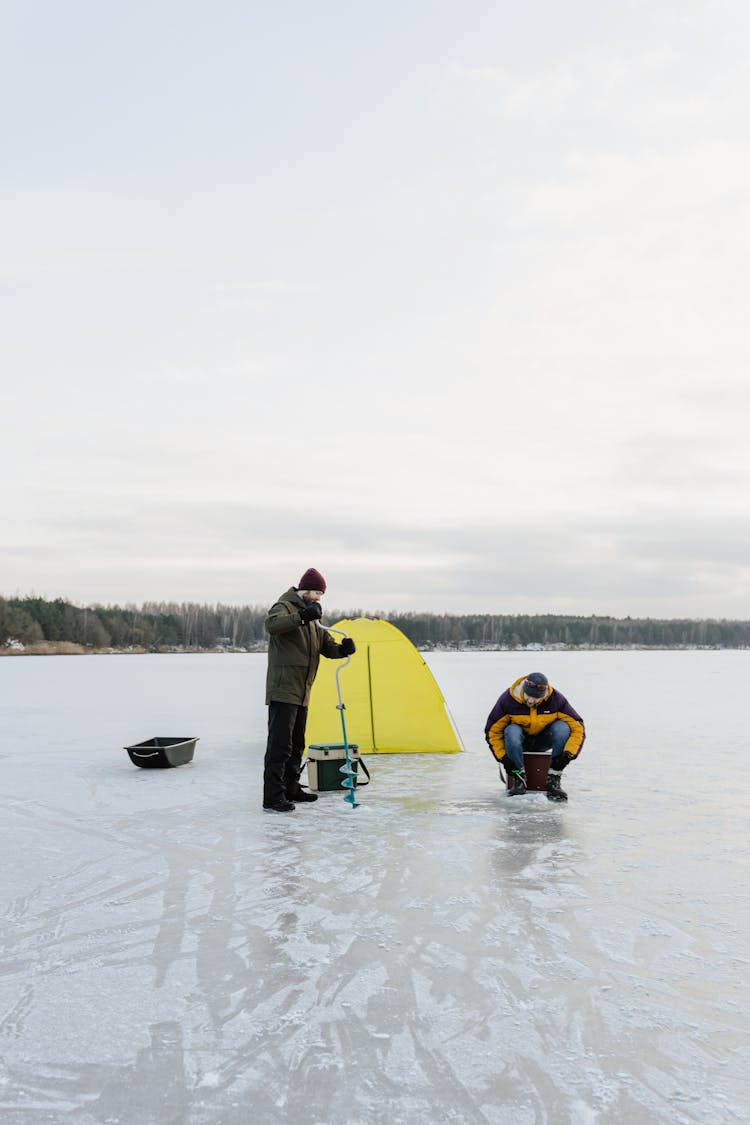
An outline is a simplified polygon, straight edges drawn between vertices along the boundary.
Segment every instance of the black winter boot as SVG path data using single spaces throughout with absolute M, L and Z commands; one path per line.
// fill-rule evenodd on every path
M 508 796 L 520 795 L 527 791 L 526 777 L 525 770 L 519 770 L 511 767 L 507 767 L 508 771 L 508 775 L 510 782 L 510 787 L 508 791 Z
M 298 783 L 297 786 L 292 788 L 290 796 L 294 802 L 299 803 L 312 802 L 317 801 L 318 797 L 317 793 L 313 793 L 303 788 Z
M 295 804 L 291 801 L 284 797 L 283 797 L 274 803 L 264 803 L 263 806 L 264 810 L 278 812 L 287 812 L 295 810 Z
M 547 786 L 547 796 L 550 801 L 567 801 L 568 797 L 567 793 L 561 788 L 561 776 L 559 772 L 554 772 L 550 770 L 548 773 Z

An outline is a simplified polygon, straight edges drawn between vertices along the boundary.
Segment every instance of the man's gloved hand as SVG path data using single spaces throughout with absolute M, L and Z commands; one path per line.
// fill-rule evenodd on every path
M 312 621 L 319 620 L 322 616 L 322 608 L 318 602 L 312 602 L 303 609 L 299 611 L 301 620 L 304 625 Z
M 356 650 L 355 642 L 352 638 L 346 637 L 341 641 L 341 651 L 344 656 L 350 656 L 354 654 Z
M 550 761 L 550 768 L 556 771 L 562 771 L 575 757 L 566 751 L 562 751 L 562 752 L 553 756 Z

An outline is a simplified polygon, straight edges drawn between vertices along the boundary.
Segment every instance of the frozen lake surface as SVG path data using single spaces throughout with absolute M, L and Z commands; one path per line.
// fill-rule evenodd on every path
M 427 657 L 468 749 L 463 755 L 369 756 L 372 781 L 354 811 L 335 793 L 284 817 L 261 812 L 265 728 L 264 655 L 7 658 L 0 660 L 0 762 L 3 854 L 0 1001 L 0 1120 L 14 1125 L 57 1123 L 157 1125 L 347 1125 L 699 1123 L 750 1121 L 748 813 L 750 809 L 746 700 L 750 654 L 739 652 L 433 654 Z M 564 774 L 570 803 L 552 806 L 541 793 L 507 799 L 482 736 L 485 719 L 497 696 L 517 675 L 542 669 L 586 718 L 588 737 L 582 758 Z M 200 736 L 193 765 L 165 771 L 138 770 L 121 747 L 155 735 Z

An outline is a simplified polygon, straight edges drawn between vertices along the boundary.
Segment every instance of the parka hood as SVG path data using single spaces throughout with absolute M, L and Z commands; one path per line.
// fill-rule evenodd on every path
M 299 592 L 296 587 L 292 586 L 279 598 L 279 602 L 290 602 L 296 606 L 299 605 L 305 605 L 304 599 L 301 597 Z

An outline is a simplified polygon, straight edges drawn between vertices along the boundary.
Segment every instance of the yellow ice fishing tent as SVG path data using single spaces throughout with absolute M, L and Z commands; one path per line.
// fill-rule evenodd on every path
M 399 629 L 382 619 L 357 618 L 338 622 L 331 628 L 340 630 L 355 640 L 356 652 L 339 677 L 348 742 L 358 746 L 360 753 L 453 753 L 463 750 L 446 708 L 445 701 L 429 668 L 415 647 Z M 341 743 L 343 737 L 335 678 L 340 661 L 322 659 L 311 696 L 307 727 L 307 745 Z

